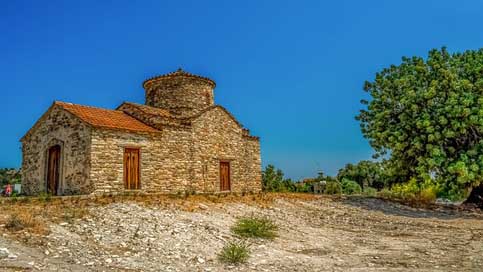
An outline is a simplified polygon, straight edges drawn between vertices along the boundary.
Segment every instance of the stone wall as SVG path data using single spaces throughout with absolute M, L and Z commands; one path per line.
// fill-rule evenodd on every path
M 125 148 L 140 148 L 140 156 L 141 192 L 154 193 L 203 192 L 220 192 L 219 161 L 229 161 L 231 170 L 231 192 L 253 191 L 261 191 L 261 168 L 259 142 L 257 138 L 245 136 L 241 127 L 229 114 L 221 108 L 216 107 L 204 113 L 193 121 L 191 128 L 171 127 L 166 127 L 158 134 L 125 132 L 102 129 L 94 129 L 92 133 L 91 170 L 90 178 L 95 186 L 94 193 L 117 193 L 125 191 L 123 177 L 123 156 Z
M 191 76 L 187 76 L 177 75 L 179 76 L 163 77 L 155 80 L 146 87 L 146 105 L 166 109 L 170 111 L 173 115 L 181 117 L 188 117 L 196 114 L 206 108 L 214 104 L 214 95 L 213 91 L 214 85 L 211 81 Z
M 140 148 L 140 173 L 141 191 L 149 193 L 174 193 L 186 191 L 191 171 L 190 148 L 191 134 L 190 130 L 173 128 L 165 130 L 158 134 L 139 133 L 115 131 L 116 130 L 95 129 L 92 134 L 92 145 L 91 160 L 92 164 L 90 177 L 95 186 L 95 193 L 117 193 L 125 191 L 124 187 L 123 162 L 124 148 Z
M 33 195 L 46 190 L 46 162 L 48 159 L 48 152 L 49 148 L 55 145 L 61 145 L 61 156 L 60 183 L 58 193 L 62 195 L 77 194 L 86 194 L 92 192 L 92 185 L 89 180 L 89 175 L 90 165 L 89 161 L 90 145 L 90 134 L 91 128 L 82 122 L 76 117 L 57 106 L 53 106 L 49 110 L 36 124 L 22 140 L 23 163 L 22 164 L 22 191 L 29 195 Z
M 226 161 L 230 163 L 230 172 L 231 192 L 256 191 L 261 191 L 261 176 L 260 153 L 258 139 L 251 137 L 246 137 L 240 124 L 233 118 L 221 107 L 216 107 L 203 114 L 193 121 L 193 168 L 192 186 L 196 191 L 207 192 L 220 192 L 220 161 Z
M 243 178 L 245 181 L 245 187 L 247 191 L 258 192 L 262 190 L 262 172 L 260 143 L 257 137 L 243 136 L 245 147 L 244 158 L 245 168 L 243 172 Z

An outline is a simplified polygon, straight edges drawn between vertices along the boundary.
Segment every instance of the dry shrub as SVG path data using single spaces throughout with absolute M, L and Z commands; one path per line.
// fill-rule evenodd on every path
M 67 206 L 63 212 L 62 216 L 62 220 L 66 222 L 72 223 L 74 220 L 75 219 L 79 219 L 83 218 L 87 216 L 89 212 L 88 211 L 85 207 L 71 207 Z
M 14 213 L 9 215 L 5 224 L 5 228 L 10 231 L 14 232 L 23 230 L 27 230 L 37 234 L 41 234 L 46 233 L 47 229 L 43 221 L 36 218 L 29 212 L 21 209 L 18 213 Z

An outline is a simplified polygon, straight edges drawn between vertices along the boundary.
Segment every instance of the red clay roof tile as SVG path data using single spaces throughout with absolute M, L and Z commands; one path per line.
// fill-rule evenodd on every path
M 138 120 L 130 116 L 122 111 L 105 109 L 69 103 L 57 101 L 54 103 L 59 106 L 78 117 L 85 122 L 96 127 L 100 127 L 112 129 L 116 129 L 133 131 L 144 132 L 159 132 L 159 130 L 149 126 Z

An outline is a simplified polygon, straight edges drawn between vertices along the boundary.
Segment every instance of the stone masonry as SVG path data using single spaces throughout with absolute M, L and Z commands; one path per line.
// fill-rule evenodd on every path
M 126 192 L 126 180 L 125 149 L 139 149 L 139 167 L 140 188 L 136 190 L 145 193 L 220 192 L 221 162 L 229 164 L 230 192 L 256 192 L 261 190 L 261 162 L 259 138 L 252 136 L 224 107 L 214 104 L 214 93 L 215 81 L 179 70 L 172 73 L 152 78 L 144 82 L 146 101 L 145 105 L 128 102 L 123 103 L 115 111 L 61 102 L 55 102 L 22 139 L 23 162 L 22 167 L 23 187 L 26 194 L 37 194 L 48 189 L 49 149 L 55 145 L 61 146 L 58 186 L 54 194 L 62 195 L 81 194 L 106 194 Z

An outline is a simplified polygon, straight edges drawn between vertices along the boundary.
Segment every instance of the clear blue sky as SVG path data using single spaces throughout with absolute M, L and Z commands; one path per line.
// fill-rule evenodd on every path
M 362 88 L 364 80 L 372 79 L 377 71 L 391 64 L 399 64 L 401 56 L 426 55 L 429 49 L 446 45 L 450 51 L 481 48 L 483 44 L 483 1 L 226 1 L 0 1 L 0 90 L 2 101 L 2 122 L 0 167 L 19 167 L 21 162 L 20 139 L 55 99 L 113 109 L 123 101 L 145 102 L 141 81 L 151 76 L 172 71 L 180 67 L 191 72 L 210 77 L 216 81 L 215 100 L 233 112 L 240 122 L 261 138 L 263 164 L 273 163 L 293 179 L 315 176 L 319 169 L 333 175 L 347 163 L 370 158 L 372 153 L 354 118 L 360 108 L 359 100 L 365 97 Z

